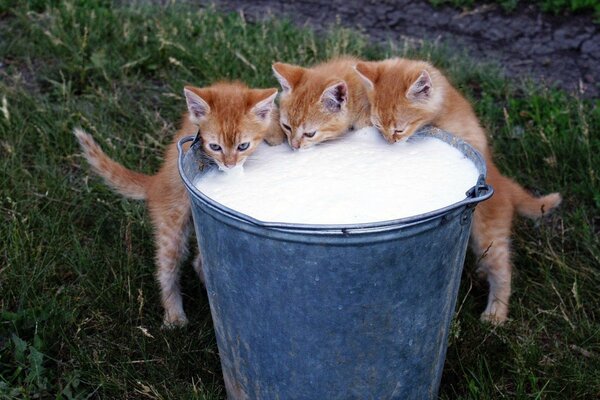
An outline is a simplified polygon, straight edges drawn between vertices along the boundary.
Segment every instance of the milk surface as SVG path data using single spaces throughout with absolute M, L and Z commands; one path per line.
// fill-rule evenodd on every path
M 351 224 L 377 222 L 402 218 L 433 211 L 460 201 L 466 197 L 466 191 L 475 185 L 479 175 L 476 166 L 460 152 L 437 138 L 412 138 L 404 143 L 388 144 L 375 128 L 365 128 L 348 134 L 335 141 L 322 143 L 305 150 L 293 151 L 287 144 L 271 147 L 263 143 L 241 168 L 228 172 L 212 170 L 201 176 L 195 183 L 199 191 L 227 207 L 262 221 L 310 224 Z

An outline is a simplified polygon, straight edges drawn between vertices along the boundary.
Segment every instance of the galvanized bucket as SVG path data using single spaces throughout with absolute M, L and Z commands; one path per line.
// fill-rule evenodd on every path
M 404 399 L 432 399 L 437 397 L 446 351 L 448 333 L 454 310 L 475 205 L 491 196 L 494 190 L 485 183 L 485 161 L 472 147 L 447 133 L 434 128 L 427 128 L 416 135 L 436 137 L 452 145 L 474 162 L 480 173 L 480 179 L 463 201 L 432 212 L 408 218 L 368 224 L 348 225 L 310 225 L 262 222 L 232 210 L 212 200 L 196 189 L 193 183 L 206 166 L 198 144 L 184 154 L 183 145 L 194 137 L 183 138 L 179 143 L 179 170 L 190 196 L 196 233 L 202 257 L 206 284 L 228 398 L 232 400 L 247 399 Z

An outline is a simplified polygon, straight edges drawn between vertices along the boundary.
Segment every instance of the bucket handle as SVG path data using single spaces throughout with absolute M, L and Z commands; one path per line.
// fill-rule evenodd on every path
M 191 141 L 192 142 L 190 146 L 188 151 L 193 149 L 199 142 L 200 149 L 196 150 L 199 152 L 199 157 L 202 165 L 201 170 L 205 167 L 214 163 L 212 159 L 205 154 L 201 147 L 202 140 L 200 137 L 200 129 L 195 136 L 187 136 L 180 139 L 177 143 L 177 147 L 179 155 L 178 160 L 178 166 L 180 171 L 183 171 L 183 160 L 185 155 L 183 147 L 185 144 Z M 188 179 L 182 174 L 180 174 L 186 183 Z
M 466 192 L 467 198 L 461 202 L 465 207 L 461 214 L 460 220 L 460 224 L 464 225 L 468 224 L 471 219 L 471 215 L 473 212 L 476 205 L 481 202 L 488 199 L 493 195 L 494 191 L 492 187 L 485 182 L 485 178 L 483 174 L 481 174 L 478 179 L 477 184 L 470 189 Z
M 184 155 L 183 146 L 186 142 L 194 141 L 190 147 L 194 145 L 198 140 L 197 141 L 198 136 L 197 135 L 195 136 L 188 136 L 184 137 L 177 142 L 177 146 L 180 162 Z
M 182 138 L 177 141 L 178 157 L 178 166 L 179 174 L 185 183 L 189 187 L 193 187 L 193 184 L 188 178 L 184 172 L 183 166 L 183 162 L 185 154 L 183 147 L 185 144 L 191 141 L 192 142 L 190 146 L 188 151 L 193 150 L 197 143 L 201 142 L 201 139 L 198 132 L 195 136 L 187 136 Z M 196 150 L 199 154 L 199 169 L 202 170 L 215 162 L 203 152 L 201 148 L 200 150 Z
M 494 192 L 493 188 L 485 182 L 485 177 L 482 173 L 478 178 L 476 185 L 469 189 L 466 193 L 467 198 L 463 202 L 463 204 L 468 205 L 473 205 L 485 200 L 486 200 L 492 196 Z

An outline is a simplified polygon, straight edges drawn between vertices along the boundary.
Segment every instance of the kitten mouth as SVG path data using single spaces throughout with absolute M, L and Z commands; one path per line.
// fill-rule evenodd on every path
M 244 158 L 236 164 L 232 166 L 228 166 L 225 164 L 216 160 L 215 161 L 217 165 L 219 170 L 223 172 L 231 172 L 237 170 L 243 170 L 243 166 L 247 160 L 247 156 L 246 158 Z
M 305 151 L 313 148 L 316 145 L 313 143 L 304 143 L 306 144 L 302 144 L 298 149 L 300 151 Z
M 386 139 L 388 143 L 393 144 L 397 141 L 396 137 L 392 136 L 385 136 L 385 140 Z
M 243 163 L 241 163 L 234 166 L 230 167 L 228 167 L 223 165 L 219 165 L 219 170 L 229 175 L 235 176 L 243 174 L 244 170 L 243 165 Z
M 407 141 L 408 139 L 408 137 L 404 136 L 393 135 L 391 138 L 390 143 L 403 143 Z

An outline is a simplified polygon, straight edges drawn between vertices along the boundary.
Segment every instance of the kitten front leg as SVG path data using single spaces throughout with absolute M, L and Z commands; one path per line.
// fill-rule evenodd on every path
M 362 116 L 357 119 L 352 125 L 351 129 L 354 130 L 358 130 L 367 127 L 373 126 L 369 116 Z
M 264 139 L 270 146 L 274 146 L 282 144 L 286 140 L 286 136 L 281 127 L 279 123 L 279 110 L 273 110 L 272 113 L 271 122 L 265 135 Z
M 161 299 L 164 310 L 164 325 L 168 327 L 181 327 L 186 325 L 188 321 L 183 308 L 179 282 L 180 276 L 180 263 L 187 253 L 187 244 L 191 226 L 189 206 L 186 202 L 185 207 L 181 205 L 175 209 L 171 209 L 168 213 L 154 212 L 153 219 L 155 230 L 157 271 L 156 275 L 161 291 Z
M 508 317 L 508 306 L 511 293 L 511 285 L 512 267 L 510 261 L 510 249 L 508 243 L 508 238 L 498 238 L 491 245 L 487 253 L 482 261 L 482 267 L 486 274 L 489 285 L 489 289 L 488 302 L 485 310 L 481 316 L 481 320 L 490 322 L 495 325 L 499 325 L 505 322 Z
M 281 129 L 277 127 L 278 128 L 270 128 L 266 135 L 265 134 L 264 140 L 271 146 L 276 146 L 281 144 L 286 140 L 286 136 L 285 135 Z
M 479 259 L 479 265 L 478 272 L 480 276 L 486 277 L 489 284 L 489 292 L 487 306 L 480 319 L 498 326 L 508 320 L 508 306 L 511 293 L 512 266 L 510 260 L 510 239 L 511 219 L 503 216 L 488 212 L 499 205 L 481 203 L 475 211 L 474 215 L 472 235 L 474 252 Z

